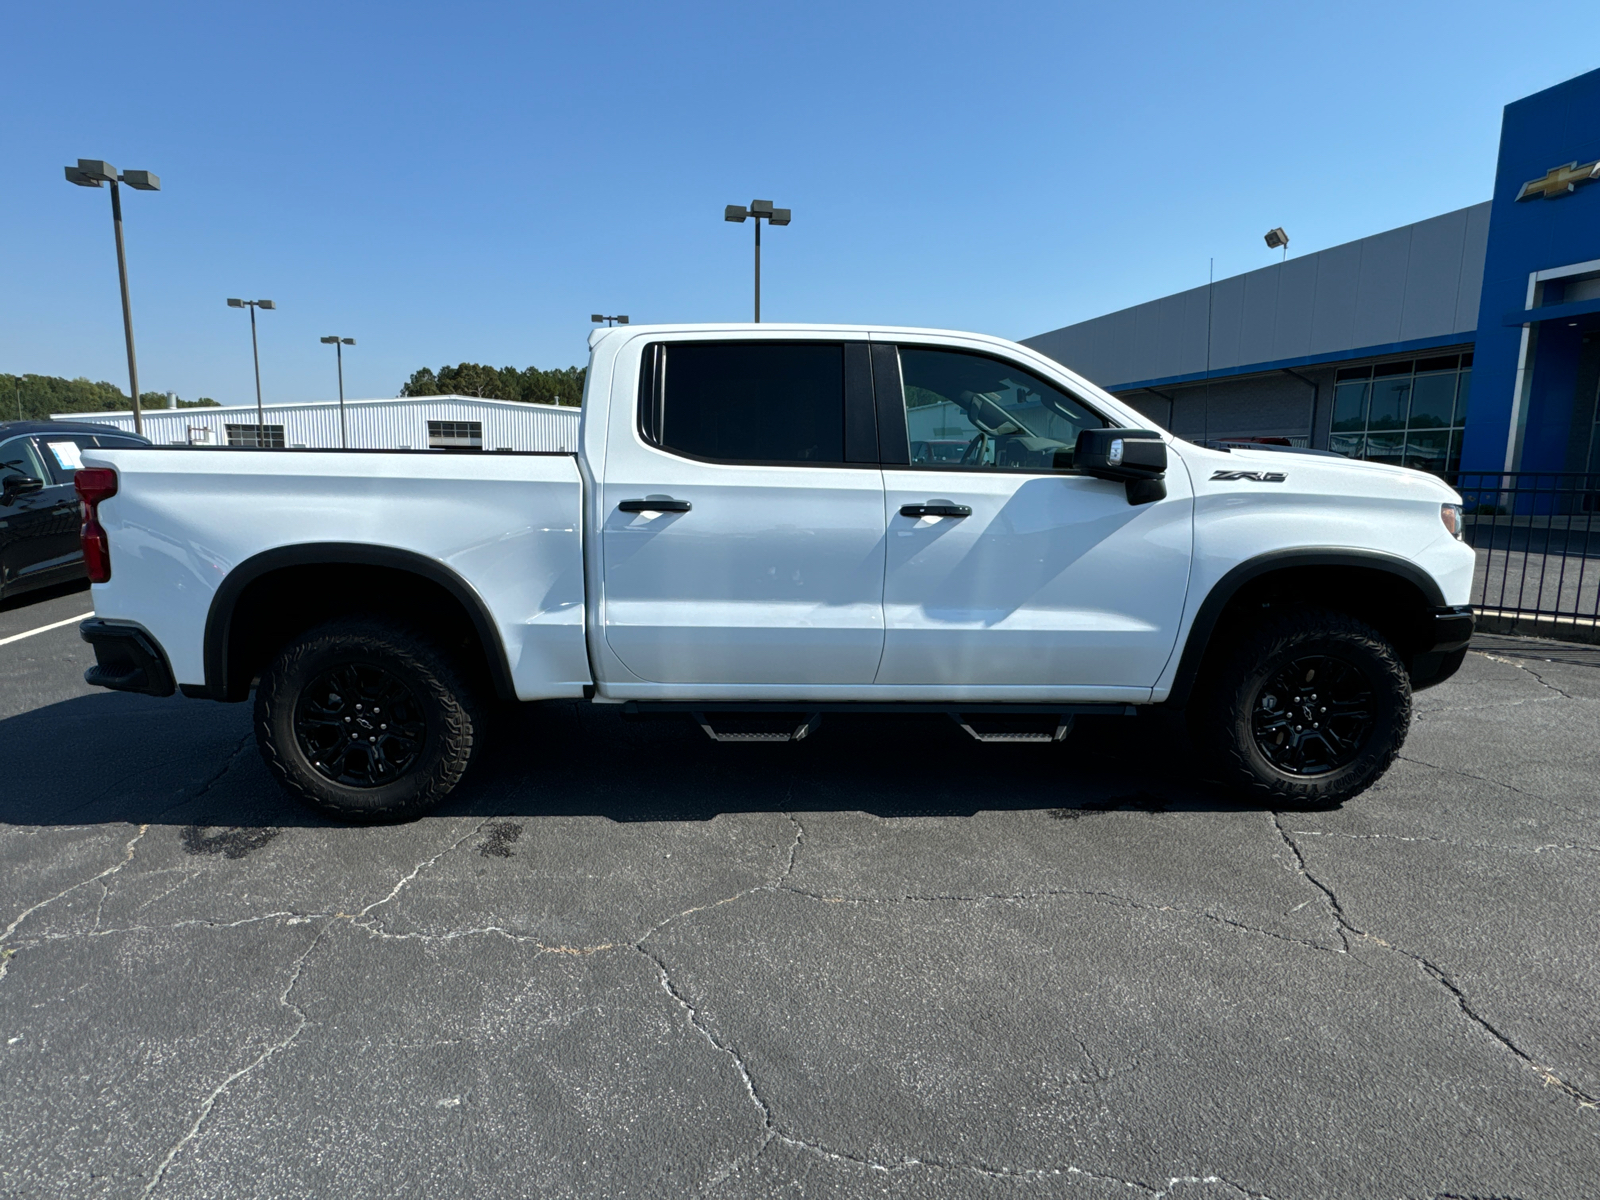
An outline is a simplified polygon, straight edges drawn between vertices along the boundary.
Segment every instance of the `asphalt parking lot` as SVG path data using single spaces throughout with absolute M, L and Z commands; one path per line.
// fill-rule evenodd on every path
M 72 624 L 12 642 L 3 639 L 90 609 L 80 590 L 0 610 L 0 1195 L 23 1197 L 579 1196 L 848 1197 L 1588 1197 L 1600 1186 L 1600 648 L 1485 636 L 1453 682 L 1422 694 L 1404 758 L 1379 786 L 1336 812 L 1269 812 L 1241 805 L 1198 779 L 1171 728 L 1147 719 L 1088 721 L 1061 747 L 976 745 L 942 719 L 829 719 L 808 743 L 719 747 L 690 725 L 567 706 L 518 714 L 450 808 L 406 826 L 344 829 L 305 814 L 279 794 L 256 757 L 247 707 L 110 694 L 81 684 L 90 653 Z

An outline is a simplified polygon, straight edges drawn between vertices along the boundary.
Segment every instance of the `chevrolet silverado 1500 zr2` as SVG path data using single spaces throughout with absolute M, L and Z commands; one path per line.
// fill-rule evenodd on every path
M 481 745 L 487 703 L 568 700 L 693 714 L 713 737 L 749 737 L 752 723 L 798 739 L 827 712 L 923 711 L 950 714 L 984 740 L 1060 740 L 1079 714 L 1184 708 L 1195 744 L 1233 786 L 1273 804 L 1335 804 L 1369 786 L 1395 759 L 1409 726 L 1412 693 L 1457 671 L 1473 628 L 1467 601 L 1475 556 L 1461 540 L 1460 496 L 1427 473 L 1312 452 L 1212 448 L 1177 439 L 1091 383 L 1026 347 L 991 337 L 915 329 L 768 324 L 620 327 L 594 332 L 576 453 L 469 453 L 206 448 L 86 449 L 76 479 L 96 615 L 82 627 L 98 658 L 87 680 L 113 689 L 254 703 L 255 736 L 271 772 L 292 794 L 331 813 L 366 819 L 417 814 L 455 787 Z

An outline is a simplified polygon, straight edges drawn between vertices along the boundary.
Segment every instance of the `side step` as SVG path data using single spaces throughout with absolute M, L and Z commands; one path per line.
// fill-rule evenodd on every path
M 692 711 L 691 715 L 708 737 L 717 742 L 801 742 L 817 729 L 822 719 L 822 712 L 780 714 L 729 714 L 742 723 L 743 728 L 727 728 L 720 730 L 713 726 L 705 711 Z M 793 722 L 796 717 L 800 718 L 798 725 Z
M 1069 713 L 1046 713 L 1035 716 L 1030 729 L 1018 715 L 980 714 L 965 714 L 951 710 L 948 715 L 968 734 L 977 741 L 987 743 L 1060 743 L 1071 733 L 1076 717 Z

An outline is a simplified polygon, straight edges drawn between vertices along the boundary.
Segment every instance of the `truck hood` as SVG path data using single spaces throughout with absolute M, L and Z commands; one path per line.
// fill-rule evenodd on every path
M 1215 450 L 1174 438 L 1169 448 L 1182 458 L 1192 475 L 1197 494 L 1251 487 L 1272 487 L 1298 494 L 1417 500 L 1433 497 L 1440 503 L 1461 503 L 1461 495 L 1437 477 L 1422 470 L 1328 455 L 1261 450 Z M 1232 472 L 1246 473 L 1243 478 L 1228 478 Z

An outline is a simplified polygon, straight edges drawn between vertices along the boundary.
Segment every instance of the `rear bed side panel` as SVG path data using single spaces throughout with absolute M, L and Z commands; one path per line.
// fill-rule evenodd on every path
M 86 452 L 84 461 L 118 470 L 119 493 L 99 506 L 111 546 L 112 580 L 93 588 L 97 617 L 141 625 L 162 644 L 179 684 L 205 685 L 204 636 L 213 598 L 232 569 L 269 550 L 320 543 L 352 543 L 409 552 L 440 563 L 481 598 L 503 643 L 515 692 L 521 700 L 581 695 L 590 678 L 585 650 L 580 478 L 573 456 L 417 453 L 308 453 L 292 451 L 153 449 Z

